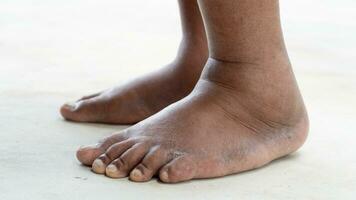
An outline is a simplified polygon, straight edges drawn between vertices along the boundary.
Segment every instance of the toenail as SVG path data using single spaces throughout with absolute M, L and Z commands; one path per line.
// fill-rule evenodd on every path
M 135 169 L 131 172 L 131 176 L 134 178 L 141 178 L 143 175 L 141 171 L 137 169 Z
M 96 144 L 94 145 L 83 145 L 79 147 L 79 149 L 80 151 L 84 151 L 93 149 L 98 148 L 98 145 Z
M 75 102 L 69 102 L 64 105 L 68 108 L 68 109 L 73 111 L 74 110 L 76 109 L 77 105 Z
M 168 175 L 167 171 L 163 171 L 160 176 L 161 180 L 164 181 L 168 181 Z
M 112 164 L 111 164 L 107 166 L 106 171 L 108 173 L 113 174 L 118 172 L 118 170 L 116 166 Z
M 104 173 L 105 171 L 105 165 L 102 160 L 98 159 L 97 159 L 93 162 L 92 167 L 93 171 L 97 173 Z

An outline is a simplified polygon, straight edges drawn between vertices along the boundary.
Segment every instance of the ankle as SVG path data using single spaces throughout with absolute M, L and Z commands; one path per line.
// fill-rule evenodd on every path
M 289 153 L 293 152 L 303 145 L 307 137 L 309 126 L 309 122 L 307 112 L 289 63 L 283 63 L 283 66 L 277 66 L 267 70 L 261 65 L 242 62 L 229 62 L 219 61 L 210 58 L 204 70 L 196 90 L 200 92 L 209 95 L 214 105 L 219 107 L 225 114 L 238 123 L 244 122 L 248 127 L 252 127 L 257 130 L 267 130 L 271 137 L 281 133 L 278 137 L 284 138 Z
M 222 94 L 226 95 L 223 101 L 225 105 L 227 100 L 232 105 L 239 104 L 240 107 L 245 108 L 247 112 L 259 119 L 263 120 L 263 118 L 285 124 L 295 125 L 299 122 L 301 118 L 307 118 L 304 104 L 290 65 L 290 63 L 280 63 L 272 65 L 268 63 L 264 65 L 242 62 L 233 62 L 220 61 L 210 58 L 208 61 L 201 77 L 204 81 L 208 81 L 209 83 L 218 87 Z
M 202 78 L 214 82 L 218 82 L 232 88 L 246 87 L 250 87 L 253 85 L 245 85 L 249 82 L 256 81 L 255 83 L 258 83 L 262 81 L 267 81 L 270 83 L 274 83 L 276 84 L 288 82 L 290 86 L 296 86 L 295 80 L 291 64 L 287 55 L 278 54 L 271 56 L 271 59 L 260 59 L 252 60 L 246 59 L 230 60 L 226 60 L 213 57 L 208 58 L 203 72 Z M 256 86 L 264 87 L 266 85 L 254 85 L 252 89 L 256 89 Z M 276 81 L 270 80 L 272 78 L 276 78 Z
M 202 40 L 191 38 L 187 39 L 183 38 L 180 44 L 176 57 L 173 61 L 169 66 L 173 75 L 175 76 L 177 80 L 183 82 L 178 85 L 184 85 L 190 88 L 194 87 L 199 78 L 202 71 L 208 59 L 208 49 L 206 44 Z
M 181 41 L 179 47 L 175 61 L 184 62 L 191 65 L 195 65 L 198 67 L 203 68 L 209 56 L 209 52 L 207 43 L 206 39 L 200 37 L 194 36 L 184 36 Z

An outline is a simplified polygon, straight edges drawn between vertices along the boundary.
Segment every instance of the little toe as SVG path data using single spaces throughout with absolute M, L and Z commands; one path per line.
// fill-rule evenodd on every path
M 157 172 L 160 168 L 168 162 L 170 161 L 170 157 L 167 151 L 160 148 L 152 148 L 147 154 L 144 158 L 140 164 L 139 164 L 131 171 L 130 176 L 130 180 L 137 182 L 142 182 L 149 181 Z
M 140 162 L 148 151 L 150 147 L 146 144 L 142 143 L 138 143 L 134 145 L 119 157 L 109 164 L 106 169 L 106 174 L 108 177 L 115 178 L 120 178 L 128 176 L 129 172 Z
M 181 156 L 177 158 L 176 158 L 164 166 L 162 168 L 159 173 L 160 180 L 167 183 L 175 183 L 190 180 L 194 178 L 196 171 L 196 166 L 192 159 L 188 156 Z

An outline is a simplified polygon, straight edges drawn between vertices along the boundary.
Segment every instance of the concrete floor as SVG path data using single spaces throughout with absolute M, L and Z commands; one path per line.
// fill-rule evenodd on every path
M 19 0 L 1 0 L 0 5 L 0 140 L 0 200 L 44 199 L 222 199 L 356 199 L 356 151 L 355 147 L 356 133 L 356 64 L 354 55 L 356 49 L 355 1 L 349 0 L 281 1 L 283 24 L 287 43 L 298 80 L 310 113 L 311 125 L 310 135 L 305 145 L 296 153 L 273 163 L 261 169 L 217 179 L 193 181 L 174 185 L 161 184 L 155 180 L 145 183 L 134 183 L 125 179 L 115 180 L 93 174 L 89 169 L 81 166 L 75 159 L 75 151 L 80 145 L 93 143 L 104 136 L 126 127 L 102 125 L 69 123 L 62 120 L 57 110 L 63 102 L 124 82 L 128 79 L 152 70 L 170 61 L 173 57 L 179 41 L 178 15 L 175 1 L 154 0 L 150 1 L 121 1 L 117 0 L 95 1 L 76 0 L 72 1 L 38 0 L 31 1 Z

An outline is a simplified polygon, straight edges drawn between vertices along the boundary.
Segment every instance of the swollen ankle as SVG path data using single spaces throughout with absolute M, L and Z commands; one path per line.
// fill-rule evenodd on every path
M 270 63 L 265 66 L 243 62 L 226 62 L 213 59 L 209 59 L 200 79 L 210 82 L 220 88 L 226 96 L 223 101 L 225 105 L 227 101 L 234 105 L 237 103 L 248 112 L 252 115 L 261 120 L 267 119 L 267 120 L 285 125 L 293 126 L 299 122 L 302 118 L 307 118 L 304 104 L 289 62 L 281 64 L 275 64 L 269 68 Z

